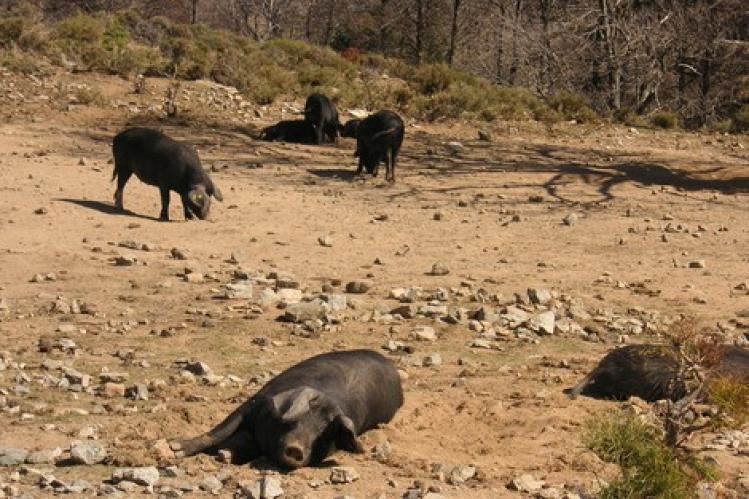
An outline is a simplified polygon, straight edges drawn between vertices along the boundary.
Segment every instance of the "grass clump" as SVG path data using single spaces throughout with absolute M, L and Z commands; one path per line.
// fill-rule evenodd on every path
M 592 123 L 598 120 L 598 116 L 584 97 L 578 94 L 566 91 L 563 91 L 549 99 L 548 106 L 565 119 L 570 120 L 574 120 L 578 123 Z
M 729 378 L 719 378 L 710 382 L 708 389 L 708 393 L 709 401 L 718 408 L 718 418 L 717 422 L 718 426 L 728 427 L 736 429 L 740 428 L 749 421 L 749 386 L 736 380 Z
M 745 104 L 732 116 L 731 121 L 731 131 L 735 133 L 742 133 L 749 132 L 749 104 Z
M 621 468 L 621 478 L 614 481 L 601 490 L 599 497 L 606 499 L 633 498 L 644 498 L 677 499 L 694 497 L 694 486 L 701 479 L 713 479 L 714 472 L 704 463 L 690 457 L 683 458 L 673 449 L 666 447 L 663 443 L 659 432 L 636 417 L 618 412 L 612 412 L 591 419 L 587 422 L 583 439 L 586 446 L 599 456 L 602 460 L 616 464 Z
M 653 126 L 664 129 L 673 129 L 678 128 L 679 124 L 679 117 L 674 113 L 665 111 L 661 111 L 654 114 L 650 117 L 650 121 Z
M 24 20 L 19 17 L 8 17 L 10 18 L 0 19 L 0 45 L 6 47 L 11 47 L 17 42 L 24 30 Z

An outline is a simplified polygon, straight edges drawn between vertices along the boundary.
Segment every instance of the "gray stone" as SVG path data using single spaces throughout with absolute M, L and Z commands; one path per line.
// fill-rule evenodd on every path
M 145 486 L 153 486 L 157 484 L 160 478 L 159 472 L 157 468 L 152 466 L 150 467 L 124 468 L 119 468 L 114 470 L 111 477 L 112 482 L 117 483 L 124 481 L 134 482 L 134 483 Z
M 174 247 L 175 248 L 172 248 L 170 253 L 171 253 L 172 258 L 176 259 L 177 260 L 187 260 L 189 256 L 189 255 L 188 251 L 183 249 Z
M 280 301 L 278 294 L 274 290 L 269 288 L 264 288 L 259 294 L 255 301 L 259 306 L 265 307 L 274 305 Z
M 342 294 L 325 294 L 320 297 L 330 306 L 331 311 L 335 312 L 345 310 L 347 307 L 347 299 L 346 295 Z
M 223 487 L 223 483 L 217 477 L 213 475 L 209 475 L 199 484 L 199 488 L 204 491 L 214 494 L 217 494 Z
M 318 244 L 324 247 L 332 247 L 333 245 L 333 240 L 331 236 L 329 235 L 323 235 L 318 237 Z
M 116 266 L 134 266 L 137 262 L 137 258 L 131 256 L 119 255 L 114 258 L 114 262 Z
M 17 448 L 0 448 L 0 466 L 14 466 L 19 465 L 24 463 L 29 453 L 26 450 Z
M 58 458 L 62 455 L 62 448 L 57 447 L 53 449 L 48 449 L 30 452 L 27 456 L 25 462 L 28 464 L 54 464 Z
M 211 374 L 213 373 L 212 369 L 205 363 L 199 361 L 197 362 L 187 363 L 184 368 L 184 369 L 193 374 L 200 376 Z
M 707 266 L 705 260 L 694 260 L 696 261 L 691 261 L 688 263 L 688 267 L 690 268 L 703 269 Z
M 235 283 L 229 283 L 225 285 L 224 297 L 227 299 L 253 299 L 253 286 L 252 281 L 246 280 L 244 281 L 239 281 Z
M 554 334 L 555 326 L 555 314 L 551 311 L 546 311 L 532 317 L 529 321 L 528 324 L 534 331 L 540 334 L 545 334 L 550 335 Z
M 74 442 L 71 447 L 70 451 L 72 464 L 92 465 L 100 463 L 107 457 L 107 452 L 100 442 L 92 441 L 90 442 Z
M 574 213 L 570 213 L 562 219 L 562 222 L 566 225 L 570 226 L 575 224 L 579 219 L 578 215 Z
M 239 484 L 239 489 L 235 497 L 254 499 L 273 499 L 280 496 L 284 493 L 278 478 L 270 476 L 265 476 L 254 482 L 243 482 Z
M 282 319 L 289 322 L 300 323 L 311 320 L 319 319 L 323 319 L 330 310 L 330 306 L 326 303 L 318 299 L 316 299 L 309 302 L 302 302 L 290 305 L 286 308 Z
M 450 272 L 449 268 L 445 264 L 441 262 L 435 262 L 432 266 L 430 272 L 427 274 L 434 276 L 444 276 L 449 274 Z
M 436 367 L 442 365 L 442 359 L 440 353 L 434 353 L 427 356 L 423 359 L 422 364 L 425 367 Z
M 528 288 L 527 293 L 529 298 L 532 303 L 539 304 L 543 305 L 548 303 L 552 298 L 552 294 L 548 289 L 544 288 Z
M 509 485 L 511 489 L 527 493 L 535 493 L 541 490 L 545 483 L 543 480 L 539 480 L 528 474 L 524 474 L 513 479 Z
M 422 341 L 435 341 L 437 338 L 434 328 L 429 326 L 421 325 L 423 326 L 418 326 L 412 330 L 410 334 L 414 339 Z
M 128 388 L 125 393 L 125 396 L 133 400 L 149 400 L 149 391 L 147 385 L 140 383 L 142 384 L 136 384 Z
M 471 466 L 457 466 L 451 470 L 448 479 L 448 483 L 455 485 L 459 485 L 464 483 L 469 480 L 475 476 L 477 471 L 475 467 Z
M 345 289 L 346 293 L 357 294 L 362 294 L 367 293 L 371 288 L 373 284 L 369 281 L 351 281 L 346 284 Z
M 354 468 L 345 466 L 339 466 L 331 469 L 330 478 L 331 483 L 336 484 L 350 483 L 355 481 L 359 479 L 359 474 Z
M 276 293 L 276 298 L 282 303 L 287 305 L 301 302 L 303 297 L 303 293 L 300 289 L 288 288 L 283 289 L 279 289 Z

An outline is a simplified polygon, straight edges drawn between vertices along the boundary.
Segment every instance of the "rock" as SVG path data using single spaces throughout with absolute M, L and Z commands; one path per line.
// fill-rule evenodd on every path
M 172 257 L 173 258 L 177 260 L 186 260 L 189 258 L 189 254 L 186 250 L 174 247 L 175 248 L 172 248 L 170 252 Z
M 371 288 L 373 284 L 369 281 L 351 281 L 346 284 L 345 289 L 347 293 L 356 294 L 362 294 L 367 293 Z
M 205 281 L 205 277 L 202 273 L 196 272 L 190 272 L 192 273 L 185 274 L 184 277 L 185 282 L 195 284 L 199 284 L 204 282 Z
M 551 311 L 546 311 L 532 317 L 528 322 L 528 326 L 536 332 L 540 334 L 545 334 L 550 335 L 554 334 L 555 326 L 555 314 Z
M 424 341 L 434 341 L 438 338 L 435 331 L 433 327 L 422 325 L 424 326 L 418 326 L 411 331 L 410 336 L 417 340 Z
M 491 142 L 492 138 L 490 132 L 483 130 L 479 130 L 478 133 L 478 140 L 486 142 Z
M 229 283 L 225 285 L 225 290 L 224 297 L 227 299 L 252 299 L 253 295 L 253 285 L 251 281 L 247 280 L 244 280 L 233 283 Z
M 200 376 L 206 375 L 213 374 L 212 369 L 206 364 L 202 362 L 198 361 L 199 362 L 187 363 L 184 368 L 184 369 L 193 374 Z
M 19 465 L 24 463 L 28 454 L 27 450 L 16 448 L 4 448 L 0 447 L 0 466 L 14 466 Z
M 215 475 L 210 475 L 203 479 L 199 485 L 199 488 L 204 491 L 208 492 L 212 494 L 216 494 L 223 488 L 223 484 Z
M 435 262 L 432 266 L 430 272 L 427 274 L 434 276 L 444 276 L 449 274 L 450 272 L 449 268 L 444 264 L 440 262 Z
M 168 441 L 165 439 L 160 439 L 153 444 L 152 449 L 157 458 L 157 459 L 165 461 L 171 460 L 175 457 L 174 453 L 171 448 Z M 166 473 L 163 475 L 168 476 Z
M 423 367 L 436 367 L 442 365 L 442 359 L 440 353 L 434 353 L 425 357 L 422 362 Z
M 338 484 L 349 483 L 353 482 L 359 479 L 359 474 L 354 468 L 345 466 L 339 466 L 331 469 L 330 478 L 330 482 L 334 484 Z
M 35 214 L 40 215 L 45 215 L 49 212 L 48 211 L 46 207 L 41 207 L 34 210 L 34 212 Z
M 271 476 L 265 476 L 254 482 L 244 482 L 239 484 L 239 489 L 235 497 L 238 497 L 252 499 L 273 499 L 283 495 L 284 493 L 278 478 Z
M 457 466 L 451 470 L 448 478 L 448 482 L 452 485 L 459 485 L 464 483 L 469 480 L 475 476 L 477 471 L 475 467 L 471 466 Z
M 286 288 L 284 289 L 279 289 L 278 292 L 275 292 L 275 296 L 277 300 L 286 305 L 301 302 L 303 297 L 303 293 L 300 289 Z
M 392 453 L 392 447 L 389 441 L 385 440 L 385 441 L 376 445 L 373 450 L 373 455 L 376 460 L 383 463 L 388 461 Z
M 144 384 L 136 384 L 126 389 L 125 395 L 126 397 L 133 400 L 148 400 L 149 396 L 149 392 L 148 387 Z
M 288 322 L 299 323 L 317 319 L 324 319 L 331 307 L 326 303 L 318 299 L 316 299 L 309 302 L 302 302 L 290 305 L 286 308 L 282 319 Z
M 159 470 L 155 467 L 152 466 L 148 467 L 126 468 L 119 468 L 114 470 L 111 477 L 111 481 L 114 483 L 125 481 L 133 482 L 139 485 L 146 486 L 153 486 L 157 484 L 160 478 Z
M 531 493 L 535 493 L 541 490 L 546 482 L 536 479 L 530 474 L 524 474 L 513 479 L 509 485 L 509 488 L 520 492 Z
M 274 290 L 269 288 L 265 288 L 260 292 L 259 296 L 255 299 L 255 303 L 263 307 L 268 307 L 277 303 L 281 300 L 278 295 Z
M 100 463 L 107 457 L 107 452 L 100 442 L 92 441 L 90 442 L 74 442 L 71 446 L 70 452 L 71 456 L 71 462 L 75 464 L 92 465 Z
M 29 464 L 54 464 L 58 458 L 62 455 L 62 448 L 57 447 L 53 449 L 42 450 L 31 452 L 27 455 L 25 462 Z
M 342 294 L 325 294 L 320 296 L 330 307 L 330 311 L 336 312 L 345 310 L 347 307 L 347 299 L 346 295 Z
M 548 289 L 544 288 L 530 288 L 526 291 L 531 302 L 535 304 L 539 304 L 543 305 L 548 303 L 552 298 L 552 294 Z
M 563 224 L 567 225 L 568 226 L 574 225 L 579 219 L 578 215 L 574 213 L 570 213 L 562 219 Z
M 111 398 L 115 398 L 124 397 L 125 395 L 126 388 L 124 384 L 108 382 L 101 387 L 101 393 L 106 397 Z
M 321 235 L 323 236 L 319 236 L 317 240 L 320 246 L 327 247 L 332 247 L 333 245 L 333 240 L 331 236 L 327 235 Z
M 707 266 L 705 260 L 694 260 L 696 261 L 691 261 L 688 263 L 688 267 L 690 268 L 703 269 Z
M 134 257 L 122 255 L 114 257 L 114 262 L 116 266 L 132 266 L 137 263 L 137 259 Z
M 90 386 L 91 381 L 91 377 L 87 374 L 85 374 L 73 369 L 67 368 L 64 372 L 64 376 L 71 384 L 75 385 L 79 385 L 83 388 Z

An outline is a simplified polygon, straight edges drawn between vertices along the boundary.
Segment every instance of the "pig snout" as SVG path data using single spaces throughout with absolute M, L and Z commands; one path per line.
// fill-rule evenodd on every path
M 299 443 L 288 443 L 283 449 L 280 460 L 283 465 L 291 469 L 296 469 L 305 466 L 307 462 L 307 455 Z

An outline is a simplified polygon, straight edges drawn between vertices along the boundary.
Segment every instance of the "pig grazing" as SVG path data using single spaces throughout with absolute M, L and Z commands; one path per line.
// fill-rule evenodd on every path
M 144 183 L 159 187 L 161 195 L 161 207 L 160 220 L 168 221 L 170 191 L 175 191 L 181 196 L 185 218 L 192 219 L 196 216 L 202 220 L 208 216 L 211 204 L 210 197 L 215 197 L 219 201 L 223 200 L 222 194 L 203 169 L 197 154 L 193 148 L 175 141 L 157 130 L 145 128 L 130 128 L 116 135 L 113 142 L 114 165 L 113 178 L 117 178 L 117 188 L 114 196 L 116 207 L 123 209 L 123 189 L 133 173 Z
M 262 131 L 261 138 L 268 141 L 279 141 L 306 144 L 313 144 L 317 142 L 315 129 L 311 124 L 304 120 L 285 120 L 266 128 Z
M 392 363 L 378 353 L 369 349 L 325 353 L 308 359 L 290 368 L 271 380 L 251 398 L 210 431 L 194 438 L 172 441 L 170 445 L 178 457 L 188 456 L 203 451 L 213 452 L 225 448 L 248 448 L 290 469 L 321 463 L 335 449 L 362 453 L 362 448 L 356 437 L 380 424 L 389 422 L 403 403 L 403 395 L 399 376 Z
M 680 377 L 681 362 L 677 350 L 671 346 L 653 345 L 633 345 L 616 349 L 608 353 L 591 372 L 575 387 L 569 391 L 569 396 L 573 398 L 580 394 L 596 398 L 626 400 L 633 395 L 648 401 L 653 401 L 663 399 L 678 400 L 687 394 L 686 382 Z M 731 378 L 743 383 L 749 384 L 749 352 L 739 347 L 724 345 L 717 348 L 715 364 L 707 372 L 708 379 Z
M 340 126 L 338 114 L 335 106 L 326 96 L 316 93 L 309 96 L 305 104 L 304 116 L 306 121 L 314 128 L 316 144 L 322 144 L 326 136 L 333 143 L 336 139 L 339 132 Z
M 344 124 L 341 128 L 341 137 L 356 138 L 357 134 L 358 127 L 361 122 L 361 119 L 351 119 Z
M 384 110 L 369 116 L 359 123 L 357 131 L 357 148 L 355 154 L 359 159 L 357 174 L 361 174 L 364 168 L 375 177 L 377 174 L 380 161 L 384 161 L 386 165 L 386 180 L 395 182 L 395 167 L 397 156 L 404 138 L 404 122 L 395 112 Z

